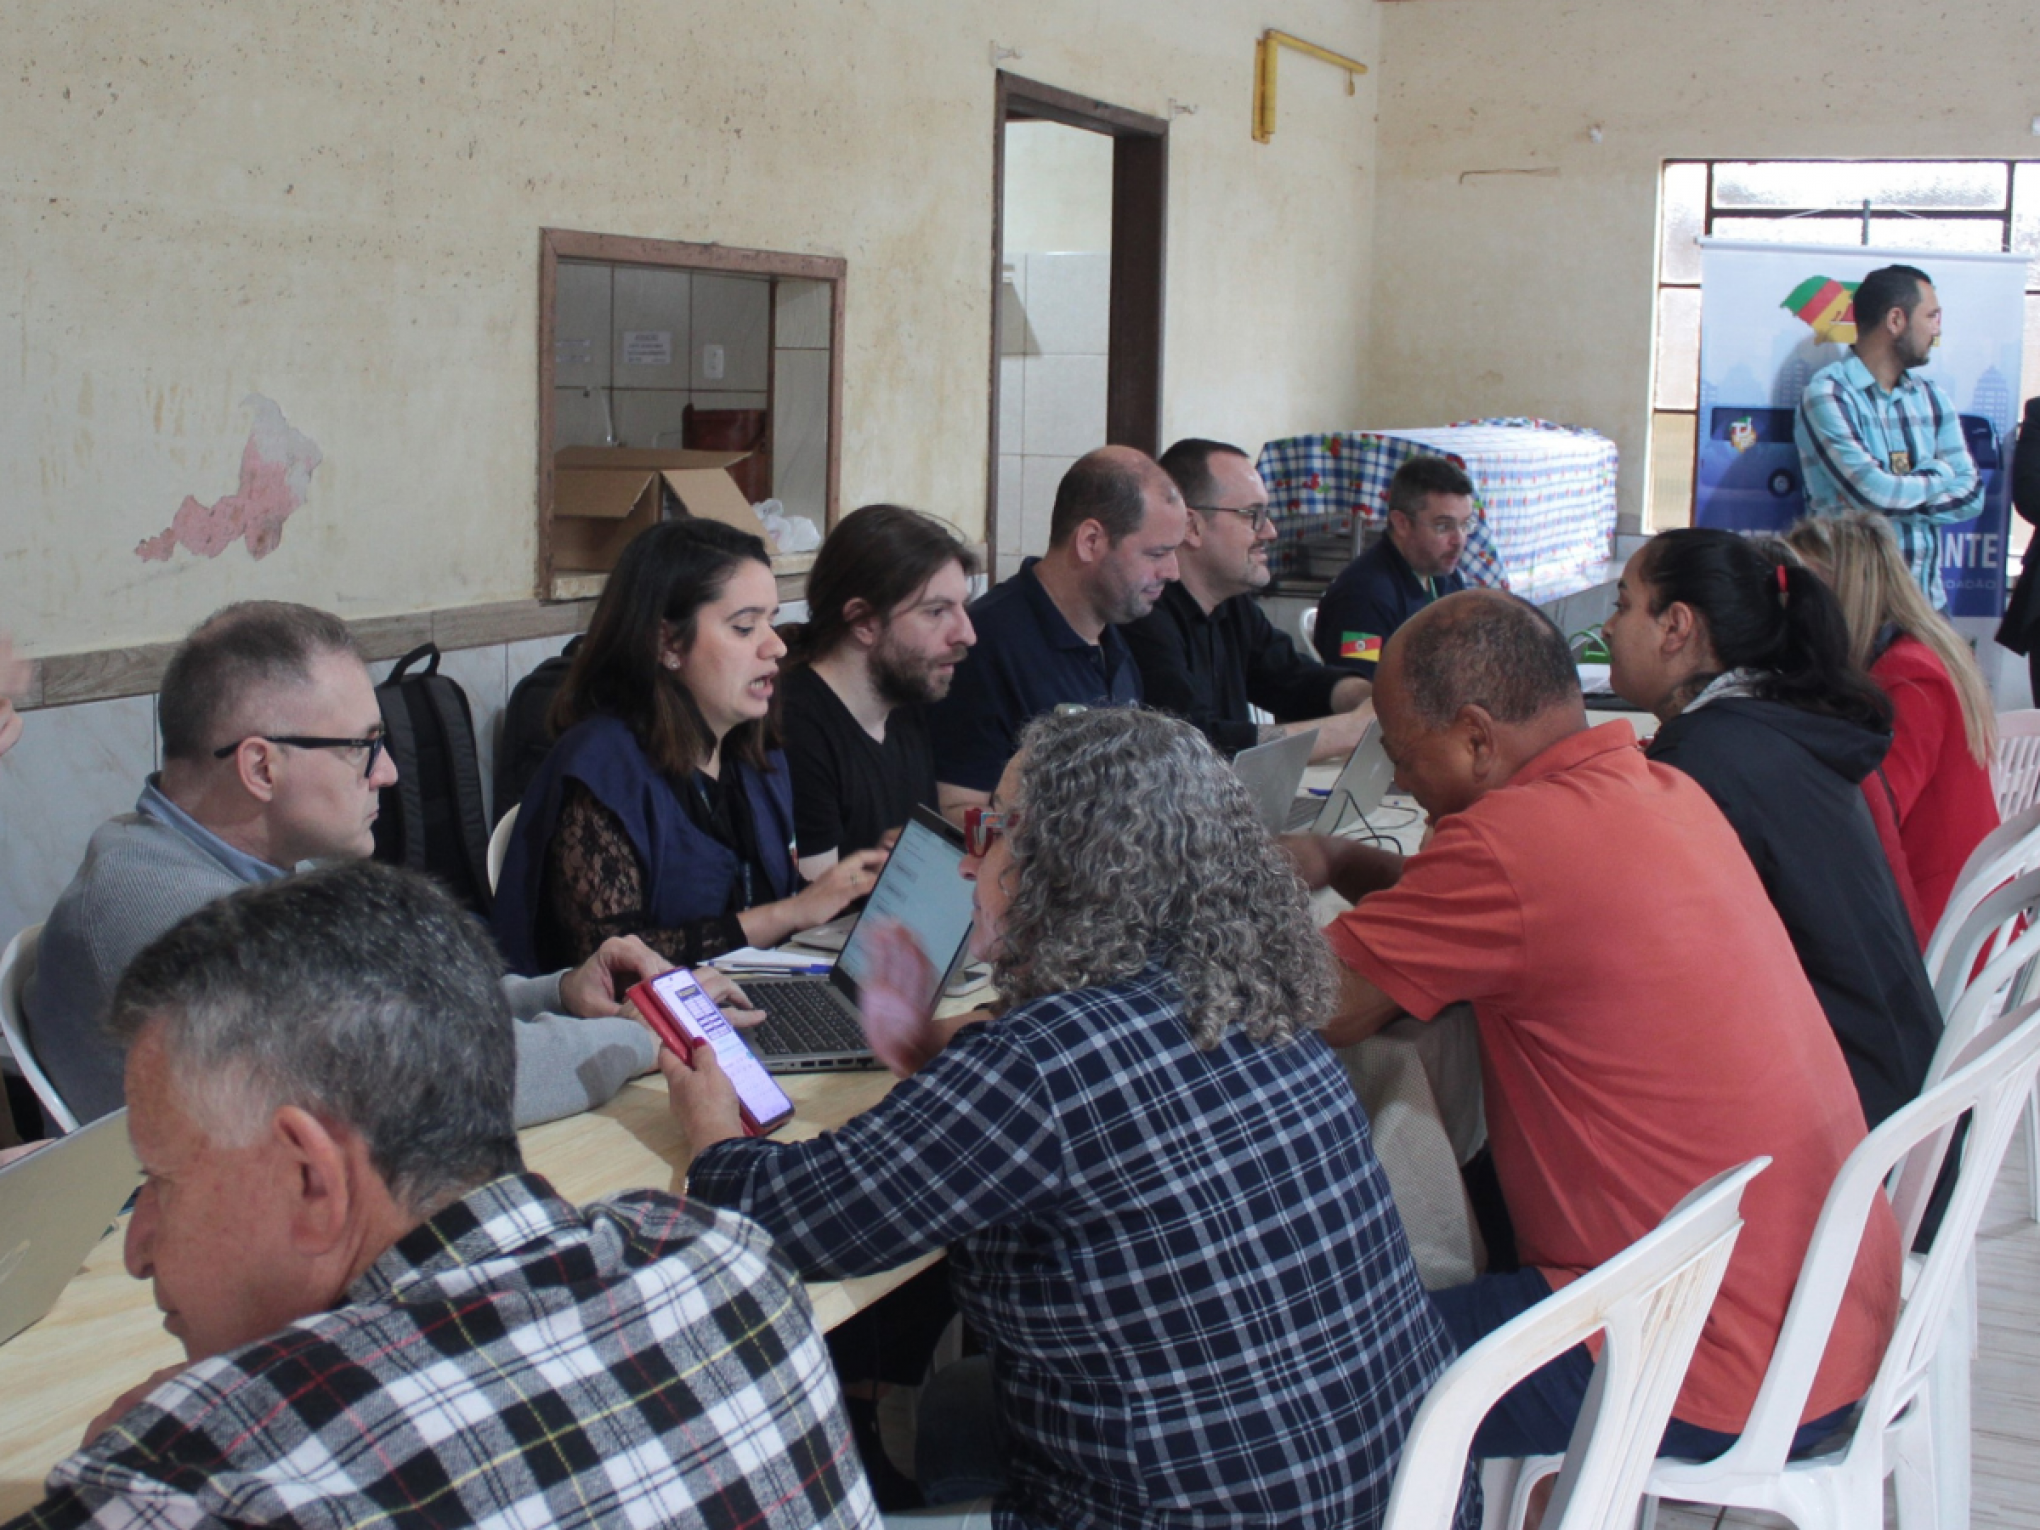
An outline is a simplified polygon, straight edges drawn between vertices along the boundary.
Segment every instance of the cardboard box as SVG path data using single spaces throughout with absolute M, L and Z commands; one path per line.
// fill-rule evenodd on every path
M 772 551 L 774 543 L 727 469 L 749 454 L 738 452 L 571 447 L 556 452 L 552 533 L 552 563 L 557 576 L 574 571 L 600 572 L 613 568 L 624 546 L 641 531 L 660 520 L 668 490 L 686 515 L 719 521 L 760 537 Z

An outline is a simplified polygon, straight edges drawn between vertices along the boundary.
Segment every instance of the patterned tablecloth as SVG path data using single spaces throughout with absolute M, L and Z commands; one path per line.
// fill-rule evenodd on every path
M 1270 551 L 1277 576 L 1305 574 L 1305 539 L 1352 536 L 1356 516 L 1371 527 L 1384 522 L 1388 484 L 1401 462 L 1420 451 L 1445 455 L 1460 465 L 1473 481 L 1478 513 L 1459 567 L 1471 582 L 1503 588 L 1550 581 L 1607 560 L 1615 527 L 1617 452 L 1613 442 L 1593 431 L 1526 419 L 1488 419 L 1441 427 L 1320 433 L 1269 441 L 1256 464 L 1269 489 L 1280 539 Z

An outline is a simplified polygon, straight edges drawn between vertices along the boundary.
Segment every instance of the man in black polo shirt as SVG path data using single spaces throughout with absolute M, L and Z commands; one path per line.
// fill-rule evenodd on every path
M 1052 513 L 1049 549 L 970 606 L 979 643 L 958 667 L 949 695 L 929 715 L 942 811 L 956 817 L 967 807 L 985 804 L 1017 745 L 1019 730 L 1033 717 L 1062 704 L 1125 705 L 1142 700 L 1139 674 L 1115 625 L 1144 617 L 1177 574 L 1177 550 L 1185 535 L 1186 513 L 1177 487 L 1152 459 L 1131 447 L 1107 446 L 1078 459 L 1060 481 Z
M 1181 492 L 1188 512 L 1178 581 L 1167 586 L 1153 611 L 1124 629 L 1149 705 L 1176 713 L 1198 727 L 1228 757 L 1249 745 L 1316 728 L 1312 761 L 1342 758 L 1351 752 L 1373 713 L 1365 705 L 1372 682 L 1328 667 L 1299 653 L 1289 638 L 1275 628 L 1252 595 L 1270 581 L 1266 545 L 1276 537 L 1265 487 L 1253 464 L 1238 447 L 1195 438 L 1178 441 L 1159 461 Z M 1259 726 L 1250 719 L 1249 703 L 1271 713 L 1278 721 Z
M 977 558 L 944 523 L 914 510 L 882 504 L 860 507 L 833 529 L 816 557 L 808 582 L 809 618 L 793 641 L 789 666 L 781 681 L 781 718 L 794 798 L 795 835 L 800 871 L 811 880 L 848 853 L 877 845 L 906 822 L 916 804 L 937 807 L 935 762 L 925 716 L 927 707 L 948 693 L 955 671 L 976 639 L 966 607 Z
M 1441 455 L 1421 454 L 1408 458 L 1396 471 L 1389 489 L 1386 533 L 1332 582 L 1319 606 L 1313 634 L 1314 645 L 1325 663 L 1371 678 L 1385 640 L 1412 616 L 1439 597 L 1466 588 L 1466 579 L 1455 570 L 1474 516 L 1473 485 L 1461 468 Z

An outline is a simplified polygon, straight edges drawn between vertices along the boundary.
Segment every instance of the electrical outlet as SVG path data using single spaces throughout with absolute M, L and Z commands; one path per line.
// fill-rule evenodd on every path
M 718 344 L 710 344 L 703 347 L 703 373 L 706 380 L 716 381 L 723 380 L 725 373 L 725 348 Z

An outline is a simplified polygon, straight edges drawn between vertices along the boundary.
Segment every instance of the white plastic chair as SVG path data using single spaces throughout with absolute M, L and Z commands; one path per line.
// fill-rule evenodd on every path
M 1800 1530 L 1854 1530 L 1882 1524 L 1884 1479 L 1896 1473 L 1900 1520 L 1907 1530 L 1966 1530 L 1960 1505 L 1945 1514 L 1935 1472 L 1960 1472 L 1958 1462 L 1936 1459 L 1936 1354 L 1943 1342 L 1967 1344 L 1967 1333 L 1951 1322 L 1988 1194 L 2040 1065 L 2040 1000 L 1996 1021 L 1967 1045 L 1947 1077 L 1880 1124 L 1843 1164 L 1816 1226 L 1773 1356 L 1743 1434 L 1725 1454 L 1706 1463 L 1659 1461 L 1647 1486 L 1652 1497 L 1769 1511 L 1789 1519 Z M 1850 1430 L 1839 1446 L 1813 1458 L 1786 1459 L 1857 1253 L 1866 1219 L 1893 1168 L 1898 1170 L 1893 1202 L 1905 1247 L 1916 1235 L 1953 1125 L 1965 1111 L 1972 1114 L 1955 1188 L 1930 1251 L 1910 1267 L 1896 1329 Z M 1967 1447 L 1966 1430 L 1959 1442 L 1941 1435 L 1941 1451 Z
M 41 1068 L 27 1037 L 24 996 L 33 977 L 42 924 L 23 928 L 0 955 L 0 1028 L 22 1072 L 45 1112 L 62 1133 L 77 1130 L 78 1120 Z
M 487 849 L 486 866 L 491 894 L 495 892 L 508 851 L 521 804 L 510 808 L 499 821 L 492 832 Z
M 1297 620 L 1298 631 L 1304 648 L 1307 652 L 1314 651 L 1314 632 L 1318 608 L 1314 605 L 1300 611 Z
M 1930 1085 L 1945 1075 L 1953 1058 L 1983 1023 L 2003 1009 L 2019 1006 L 2032 991 L 2040 952 L 2040 870 L 2029 870 L 1983 897 L 1941 950 L 1939 970 L 1933 964 L 1934 948 L 1930 946 L 1929 970 L 1944 1017 L 1944 1032 L 1927 1080 Z M 2028 1215 L 2040 1222 L 2040 1090 L 2028 1102 L 2024 1118 L 2024 1138 L 2029 1174 Z M 1988 940 L 1999 942 L 1989 963 L 1971 979 L 1969 975 Z M 2023 919 L 2024 933 L 2015 935 Z
M 1999 713 L 1996 718 L 1997 745 L 1992 774 L 2001 819 L 2009 819 L 2040 801 L 2040 708 Z
M 1974 848 L 1958 875 L 1923 957 L 1930 977 L 1940 993 L 1939 974 L 1947 961 L 1952 943 L 1979 905 L 2009 879 L 2040 867 L 2040 805 L 2035 805 L 2001 823 Z M 1973 967 L 1974 956 L 1962 968 Z
M 1746 1184 L 1771 1161 L 1760 1157 L 1715 1177 L 1683 1199 L 1649 1234 L 1472 1346 L 1448 1368 L 1421 1405 L 1406 1438 L 1386 1517 L 1387 1530 L 1446 1530 L 1452 1523 L 1464 1463 L 1476 1431 L 1494 1403 L 1522 1378 L 1598 1331 L 1606 1338 L 1543 1524 L 1556 1530 L 1628 1530 L 1635 1522 L 1644 1480 L 1741 1228 L 1738 1205 Z M 1519 1501 L 1527 1497 L 1528 1481 L 1518 1488 Z

